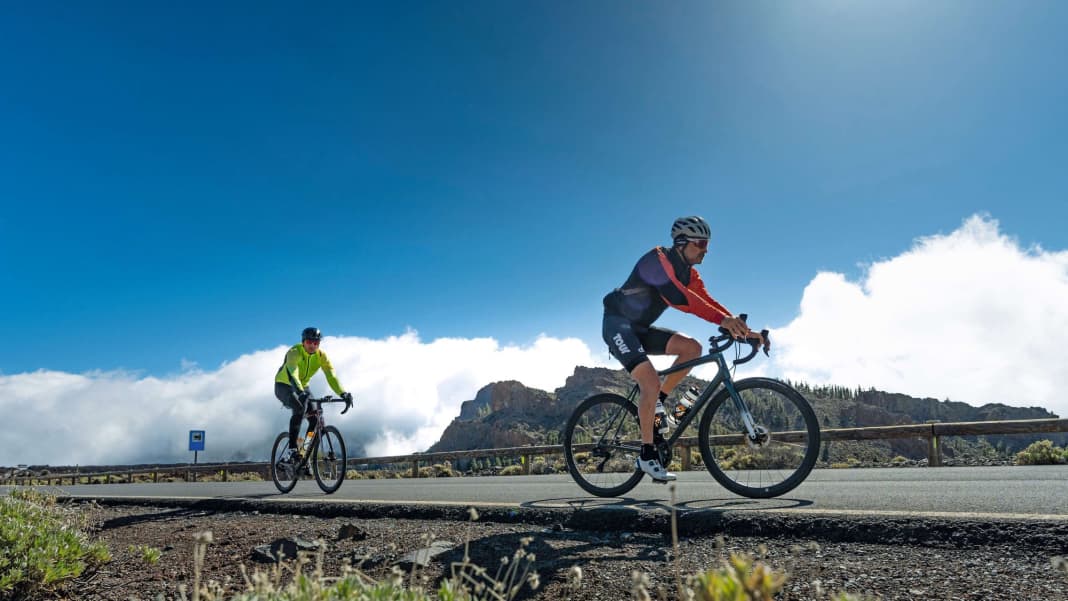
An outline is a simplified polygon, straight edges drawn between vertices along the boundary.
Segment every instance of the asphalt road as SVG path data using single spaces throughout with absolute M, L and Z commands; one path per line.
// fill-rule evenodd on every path
M 784 497 L 766 500 L 747 499 L 730 494 L 704 472 L 681 473 L 676 488 L 676 504 L 682 509 L 784 511 L 801 514 L 932 516 L 998 520 L 1021 518 L 1068 521 L 1068 466 L 975 467 L 815 470 L 805 483 Z M 623 507 L 660 512 L 671 505 L 670 488 L 644 480 L 624 498 L 604 499 L 587 495 L 565 474 L 558 475 L 346 481 L 337 493 L 325 496 L 312 481 L 303 481 L 288 495 L 279 495 L 271 482 L 189 483 L 87 485 L 53 487 L 64 496 L 97 498 L 240 499 L 342 503 L 351 502 L 543 508 Z M 0 487 L 4 494 L 11 487 Z

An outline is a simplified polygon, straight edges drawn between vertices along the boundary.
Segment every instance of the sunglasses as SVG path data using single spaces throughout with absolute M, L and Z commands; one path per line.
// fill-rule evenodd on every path
M 698 248 L 703 250 L 708 248 L 709 239 L 691 239 L 688 241 Z

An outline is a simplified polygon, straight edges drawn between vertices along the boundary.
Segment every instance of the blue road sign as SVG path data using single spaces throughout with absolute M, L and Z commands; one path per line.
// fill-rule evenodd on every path
M 205 450 L 205 430 L 191 430 L 189 433 L 189 451 L 201 451 Z

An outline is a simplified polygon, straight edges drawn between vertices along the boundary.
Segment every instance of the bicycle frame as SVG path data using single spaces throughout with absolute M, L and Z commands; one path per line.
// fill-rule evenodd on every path
M 750 411 L 735 389 L 726 360 L 721 352 L 709 352 L 708 354 L 673 366 L 667 369 L 657 371 L 658 376 L 662 377 L 677 372 L 715 361 L 719 368 L 716 375 L 703 390 L 670 437 L 664 440 L 671 447 L 678 440 L 689 425 L 705 407 L 721 383 L 724 385 L 740 415 L 750 441 L 758 438 L 755 422 Z M 639 388 L 636 384 L 626 399 L 638 405 Z
M 311 455 L 311 444 L 320 444 L 322 432 L 326 427 L 325 418 L 325 414 L 322 407 L 323 403 L 334 402 L 339 401 L 328 397 L 325 399 L 313 399 L 309 401 L 308 406 L 305 410 L 304 420 L 310 417 L 315 417 L 317 422 L 314 431 L 314 436 L 310 438 L 305 437 L 300 447 L 302 457 L 299 465 L 303 466 L 307 464 Z

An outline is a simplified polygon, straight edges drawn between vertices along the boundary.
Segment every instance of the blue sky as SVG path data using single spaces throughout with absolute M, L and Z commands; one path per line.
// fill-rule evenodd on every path
M 330 334 L 378 339 L 415 329 L 422 339 L 491 337 L 504 343 L 531 344 L 539 335 L 578 338 L 600 353 L 600 297 L 623 281 L 640 253 L 663 242 L 675 216 L 699 213 L 713 224 L 712 251 L 701 270 L 714 297 L 762 325 L 783 327 L 797 317 L 804 289 L 821 270 L 861 278 L 865 265 L 908 251 L 916 237 L 952 232 L 973 214 L 988 215 L 1023 247 L 1068 248 L 1068 110 L 1066 3 L 866 2 L 825 1 L 800 3 L 480 2 L 298 5 L 254 2 L 162 6 L 152 3 L 32 3 L 0 8 L 0 269 L 6 292 L 0 296 L 0 372 L 114 370 L 166 376 L 192 363 L 211 370 L 246 353 L 296 341 L 301 328 L 314 323 Z M 705 335 L 694 317 L 669 315 L 663 324 Z

